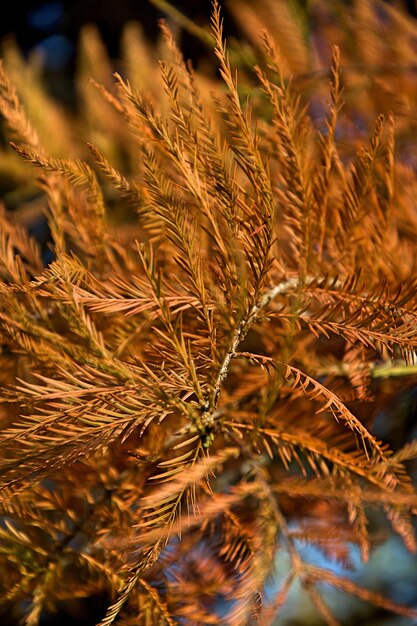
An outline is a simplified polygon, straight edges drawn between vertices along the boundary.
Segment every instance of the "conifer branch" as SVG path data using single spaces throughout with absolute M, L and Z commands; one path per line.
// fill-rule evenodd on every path
M 340 70 L 364 54 L 373 68 L 376 49 L 383 58 L 414 56 L 415 30 L 394 7 L 384 7 L 384 20 L 365 3 L 359 3 L 358 37 L 372 45 L 349 51 L 351 20 L 344 20 L 343 53 L 333 47 L 328 104 L 322 110 L 314 81 L 299 94 L 287 68 L 320 69 L 320 47 L 310 56 L 309 41 L 290 12 L 254 10 L 237 0 L 229 4 L 255 42 L 266 18 L 273 34 L 263 37 L 263 49 L 235 55 L 225 43 L 219 2 L 214 1 L 210 36 L 165 4 L 168 14 L 210 44 L 219 73 L 202 76 L 185 61 L 166 23 L 161 25 L 165 58 L 159 63 L 137 28 L 129 26 L 123 40 L 121 68 L 127 76 L 116 74 L 113 91 L 112 63 L 95 28 L 82 31 L 81 71 L 76 78 L 83 99 L 74 128 L 34 80 L 33 71 L 16 49 L 4 48 L 5 61 L 0 67 L 0 108 L 13 143 L 0 149 L 0 178 L 11 185 L 34 185 L 29 163 L 40 169 L 39 196 L 29 215 L 44 213 L 52 235 L 45 252 L 26 231 L 27 208 L 0 212 L 0 509 L 4 519 L 0 529 L 0 603 L 34 626 L 58 603 L 105 593 L 110 604 L 100 626 L 128 624 L 273 624 L 295 583 L 300 584 L 326 624 L 339 624 L 320 586 L 322 582 L 405 617 L 415 616 L 414 609 L 400 605 L 330 569 L 304 562 L 298 542 L 309 543 L 345 568 L 352 568 L 352 544 L 366 563 L 381 537 L 379 515 L 369 524 L 371 509 L 377 508 L 411 553 L 417 550 L 413 517 L 417 512 L 417 496 L 409 463 L 417 458 L 416 440 L 395 448 L 377 439 L 373 424 L 396 389 L 407 389 L 417 371 L 416 176 L 405 145 L 412 141 L 414 86 L 393 75 L 391 86 L 369 77 L 365 96 L 361 77 Z M 265 595 L 279 549 L 289 556 L 289 573 L 274 598 Z M 392 409 L 398 440 L 408 428 Z M 51 114 L 53 123 L 62 145 L 44 132 Z M 72 139 L 86 136 L 91 162 L 85 160 L 86 145 Z M 246 56 L 259 61 L 249 77 Z M 93 90 L 85 82 L 86 73 L 92 73 Z M 29 103 L 30 121 L 19 99 Z
M 239 323 L 234 332 L 230 346 L 223 361 L 214 385 L 214 389 L 212 407 L 214 411 L 216 410 L 221 388 L 228 375 L 231 361 L 236 355 L 239 346 L 246 336 L 262 309 L 266 308 L 273 299 L 279 295 L 284 294 L 291 290 L 295 289 L 300 284 L 299 279 L 293 278 L 282 282 L 269 290 L 260 298 L 259 302 L 253 305 L 248 313 L 243 320 Z M 206 419 L 210 419 L 208 416 Z

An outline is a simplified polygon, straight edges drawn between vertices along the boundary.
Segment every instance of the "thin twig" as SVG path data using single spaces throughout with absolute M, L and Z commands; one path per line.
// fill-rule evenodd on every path
M 236 356 L 237 349 L 245 337 L 262 309 L 264 309 L 274 298 L 295 288 L 299 285 L 299 277 L 289 279 L 280 283 L 268 291 L 262 296 L 257 304 L 253 305 L 249 312 L 241 321 L 235 329 L 230 346 L 219 371 L 214 387 L 213 402 L 213 411 L 210 416 L 213 417 L 213 413 L 216 408 L 221 388 L 228 375 L 231 360 Z
M 398 361 L 379 363 L 371 363 L 369 372 L 372 379 L 381 379 L 417 375 L 417 364 L 408 365 L 405 361 Z M 335 364 L 326 368 L 321 369 L 316 373 L 320 376 L 332 375 L 339 376 L 347 376 L 349 372 L 347 365 L 342 363 L 340 364 Z
M 268 306 L 270 302 L 278 296 L 286 293 L 296 288 L 300 285 L 300 277 L 296 277 L 285 280 L 269 290 L 261 297 L 257 304 L 253 305 L 248 314 L 240 321 L 235 330 L 228 350 L 219 371 L 214 387 L 212 406 L 212 411 L 206 415 L 205 422 L 207 424 L 213 422 L 221 389 L 228 376 L 231 360 L 235 358 L 240 344 L 241 344 L 261 311 Z M 408 365 L 403 361 L 396 363 L 372 364 L 370 371 L 371 376 L 375 379 L 417 374 L 417 364 Z M 342 364 L 323 373 L 332 373 L 342 375 L 347 375 L 347 370 L 345 366 Z M 317 280 L 313 277 L 309 276 L 305 279 L 304 284 L 308 285 Z M 337 281 L 337 286 L 341 286 L 341 282 Z
M 194 36 L 208 47 L 211 51 L 213 48 L 213 43 L 214 41 L 212 35 L 205 29 L 199 26 L 174 6 L 166 0 L 149 0 L 149 2 L 157 8 L 165 13 L 170 17 L 185 30 Z

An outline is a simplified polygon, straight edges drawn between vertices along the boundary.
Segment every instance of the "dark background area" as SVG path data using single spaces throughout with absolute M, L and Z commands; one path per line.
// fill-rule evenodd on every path
M 158 33 L 158 20 L 166 16 L 163 11 L 159 10 L 147 0 L 75 0 L 71 2 L 40 0 L 16 0 L 1 11 L 0 30 L 0 38 L 11 35 L 15 37 L 22 50 L 26 53 L 34 49 L 44 55 L 45 65 L 48 70 L 70 70 L 73 66 L 76 55 L 76 45 L 81 27 L 87 23 L 93 23 L 97 25 L 112 57 L 117 57 L 120 39 L 124 24 L 131 20 L 140 21 L 144 26 L 146 35 L 150 41 L 155 40 Z M 175 1 L 171 3 L 199 24 L 207 24 L 211 11 L 211 0 Z M 194 38 L 185 33 L 183 37 L 182 47 L 187 57 L 197 58 L 206 53 L 204 46 Z M 232 26 L 227 18 L 227 11 L 224 11 L 227 29 Z
M 166 15 L 146 0 L 77 0 L 64 2 L 57 0 L 15 0 L 0 10 L 0 38 L 13 35 L 24 52 L 35 49 L 44 55 L 47 70 L 70 70 L 74 64 L 76 44 L 81 27 L 87 23 L 96 23 L 112 57 L 117 57 L 120 38 L 123 27 L 127 21 L 136 20 L 144 24 L 147 37 L 152 41 L 156 38 L 158 31 L 158 20 Z M 198 24 L 207 24 L 211 11 L 211 0 L 174 0 L 172 4 L 191 18 Z M 203 45 L 188 33 L 183 33 L 182 48 L 186 57 L 196 59 L 207 53 Z M 223 2 L 223 12 L 226 34 L 231 34 L 236 28 L 227 11 L 227 2 Z M 417 0 L 404 0 L 395 4 L 401 4 L 412 17 L 417 17 Z M 297 3 L 308 11 L 309 0 L 297 0 Z M 345 4 L 349 4 L 349 0 L 345 0 Z
M 41 55 L 47 79 L 53 80 L 54 75 L 63 73 L 67 76 L 72 76 L 75 68 L 77 44 L 81 27 L 89 23 L 96 24 L 112 58 L 118 58 L 120 40 L 124 25 L 130 20 L 141 22 L 146 36 L 150 42 L 155 41 L 158 35 L 158 20 L 168 17 L 164 11 L 157 8 L 148 0 L 75 0 L 71 1 L 53 0 L 16 0 L 3 5 L 0 15 L 0 41 L 5 37 L 13 37 L 25 55 L 33 51 Z M 170 0 L 172 4 L 197 24 L 207 26 L 211 13 L 211 0 Z M 207 49 L 201 41 L 183 30 L 181 36 L 181 48 L 185 57 L 197 62 L 207 54 Z M 222 7 L 225 35 L 239 35 L 239 30 L 227 9 L 227 0 L 223 0 Z M 389 4 L 394 4 L 406 10 L 410 16 L 417 19 L 417 0 L 384 0 Z M 293 2 L 309 15 L 310 0 L 287 0 Z M 329 4 L 336 3 L 349 5 L 352 0 L 329 0 Z
M 148 0 L 79 0 L 70 1 L 49 0 L 16 0 L 0 10 L 0 42 L 12 37 L 25 56 L 34 53 L 41 58 L 44 82 L 50 94 L 71 108 L 76 107 L 74 90 L 72 80 L 75 74 L 77 59 L 77 47 L 82 27 L 87 24 L 96 25 L 112 59 L 119 58 L 120 44 L 124 26 L 127 22 L 134 21 L 141 23 L 145 35 L 151 45 L 156 42 L 159 34 L 159 20 L 164 19 L 170 22 L 169 15 L 155 6 Z M 176 7 L 196 24 L 207 27 L 211 13 L 212 0 L 173 0 L 169 3 Z M 180 42 L 182 51 L 186 59 L 190 59 L 196 64 L 208 54 L 208 49 L 200 40 L 182 29 Z M 221 2 L 225 36 L 239 34 L 239 30 L 227 10 L 226 2 Z M 307 7 L 308 0 L 296 0 Z
M 129 21 L 138 21 L 143 25 L 145 34 L 150 42 L 156 41 L 158 34 L 158 20 L 168 17 L 166 13 L 152 4 L 150 0 L 77 0 L 71 1 L 53 0 L 15 0 L 3 4 L 0 13 L 0 41 L 6 37 L 13 37 L 25 55 L 34 51 L 42 57 L 46 80 L 54 90 L 54 77 L 73 77 L 77 56 L 77 43 L 82 25 L 93 23 L 97 26 L 112 58 L 118 58 L 120 40 L 124 25 Z M 169 0 L 173 5 L 199 25 L 207 26 L 211 13 L 212 0 Z M 207 54 L 207 49 L 201 41 L 183 30 L 181 36 L 181 48 L 185 57 L 196 63 Z M 224 21 L 224 30 L 226 37 L 233 35 L 239 36 L 239 29 L 227 9 L 227 0 L 221 2 Z M 394 4 L 406 10 L 410 16 L 417 18 L 417 0 L 384 0 L 389 4 Z M 293 2 L 309 15 L 310 0 L 287 0 Z M 352 0 L 329 0 L 329 4 L 349 4 Z M 57 89 L 56 96 L 60 96 Z

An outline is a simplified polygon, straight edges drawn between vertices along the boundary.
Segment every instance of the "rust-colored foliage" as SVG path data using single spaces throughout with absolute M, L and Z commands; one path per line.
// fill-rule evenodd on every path
M 384 378 L 416 374 L 417 323 L 415 171 L 394 157 L 396 123 L 392 114 L 376 116 L 371 136 L 358 143 L 348 112 L 344 118 L 339 48 L 333 48 L 329 109 L 320 128 L 308 113 L 306 96 L 300 96 L 286 74 L 291 63 L 276 52 L 272 37 L 265 36 L 253 78 L 253 102 L 244 99 L 223 40 L 219 6 L 213 2 L 212 39 L 221 77 L 208 85 L 183 60 L 168 29 L 163 26 L 165 57 L 159 67 L 164 93 L 155 84 L 152 56 L 146 49 L 149 80 L 145 85 L 116 76 L 114 89 L 95 33 L 86 34 L 87 59 L 101 58 L 99 82 L 86 93 L 90 159 L 81 153 L 57 108 L 42 95 L 44 106 L 65 130 L 51 146 L 45 127 L 35 130 L 4 67 L 0 73 L 0 108 L 12 135 L 12 147 L 24 162 L 8 157 L 17 178 L 37 167 L 53 244 L 53 261 L 44 268 L 38 245 L 12 216 L 0 213 L 0 319 L 2 396 L 1 473 L 0 584 L 4 590 L 0 603 L 15 614 L 26 600 L 25 625 L 36 626 L 42 611 L 52 611 L 60 601 L 106 593 L 113 598 L 100 626 L 138 624 L 272 624 L 294 581 L 299 579 L 327 624 L 338 624 L 319 592 L 322 582 L 404 616 L 417 617 L 417 613 L 341 576 L 302 561 L 297 541 L 310 542 L 349 567 L 349 544 L 357 544 L 366 562 L 379 535 L 369 531 L 368 512 L 378 506 L 411 551 L 417 550 L 411 517 L 417 510 L 417 496 L 404 465 L 417 455 L 416 441 L 394 451 L 373 434 L 373 421 Z M 287 551 L 292 567 L 276 597 L 264 599 L 265 583 L 273 574 L 277 550 Z M 306 71 L 306 56 L 298 45 L 293 70 Z M 142 49 L 139 35 L 130 28 L 127 37 L 133 50 Z M 217 614 L 220 599 L 227 610 Z

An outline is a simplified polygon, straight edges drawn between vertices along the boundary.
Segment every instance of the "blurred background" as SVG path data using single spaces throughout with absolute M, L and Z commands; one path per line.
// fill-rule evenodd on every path
M 155 43 L 159 33 L 158 20 L 162 18 L 170 20 L 170 16 L 164 8 L 164 2 L 151 3 L 147 0 L 103 0 L 99 2 L 92 0 L 57 1 L 37 0 L 18 0 L 1 9 L 0 38 L 13 38 L 25 55 L 33 54 L 37 55 L 56 95 L 68 100 L 73 96 L 68 90 L 67 80 L 71 77 L 75 69 L 77 57 L 77 45 L 82 27 L 87 24 L 96 24 L 112 59 L 118 59 L 120 52 L 120 44 L 124 27 L 128 22 L 137 21 L 143 25 L 147 40 L 151 43 Z M 172 3 L 198 24 L 207 25 L 211 9 L 211 0 L 182 1 Z M 200 59 L 207 51 L 199 40 L 186 31 L 181 33 L 182 47 L 187 58 Z M 228 31 L 235 26 L 226 17 Z
M 71 72 L 74 67 L 77 43 L 82 26 L 91 22 L 97 25 L 112 57 L 117 58 L 123 28 L 126 23 L 133 20 L 141 22 L 145 27 L 147 37 L 151 42 L 156 40 L 158 32 L 157 20 L 163 17 L 169 20 L 170 12 L 164 0 L 152 2 L 148 0 L 76 0 L 63 2 L 58 0 L 16 0 L 0 9 L 0 37 L 14 36 L 25 54 L 35 51 L 41 55 L 46 70 L 51 71 Z M 196 23 L 203 26 L 207 25 L 211 10 L 211 0 L 174 0 L 172 4 Z M 183 30 L 182 35 L 182 48 L 187 58 L 199 59 L 205 53 L 205 49 L 196 38 Z M 233 16 L 234 11 L 229 8 L 237 2 L 222 2 L 225 20 L 226 34 L 239 34 L 239 23 Z M 386 5 L 395 6 L 412 18 L 417 18 L 417 0 L 386 0 Z M 285 4 L 292 7 L 295 11 L 304 12 L 307 17 L 314 11 L 315 0 L 286 0 Z M 352 4 L 351 0 L 329 0 L 323 3 L 336 10 L 340 5 L 348 6 Z M 279 0 L 269 2 L 248 2 L 253 8 L 284 4 Z
M 368 134 L 371 122 L 380 111 L 394 110 L 397 116 L 397 158 L 408 167 L 416 168 L 417 90 L 417 6 L 414 0 L 388 2 L 368 0 L 348 1 L 284 0 L 224 0 L 225 35 L 231 40 L 231 55 L 244 77 L 247 73 L 247 90 L 253 88 L 249 68 L 255 60 L 260 29 L 267 26 L 280 45 L 280 51 L 297 86 L 308 102 L 312 116 L 319 124 L 324 115 L 323 95 L 328 91 L 328 64 L 332 43 L 341 45 L 346 84 L 347 115 L 340 130 L 340 143 L 345 145 L 347 158 L 355 143 Z M 73 120 L 76 136 L 80 127 L 88 126 L 90 135 L 105 153 L 120 157 L 123 138 L 114 134 L 114 144 L 92 118 L 81 122 L 77 117 L 83 95 L 81 76 L 94 75 L 105 83 L 107 69 L 101 66 L 109 61 L 112 69 L 123 71 L 129 66 L 124 39 L 129 24 L 138 23 L 145 42 L 152 50 L 159 41 L 158 19 L 167 20 L 187 58 L 208 77 L 213 76 L 215 63 L 207 41 L 211 0 L 173 0 L 171 7 L 162 0 L 75 0 L 71 2 L 36 0 L 13 0 L 0 8 L 0 37 L 8 67 L 18 69 L 24 101 L 25 77 L 29 86 L 31 77 L 41 75 L 47 92 Z M 417 561 L 387 529 L 384 542 L 374 553 L 368 566 L 363 568 L 354 547 L 350 556 L 356 568 L 343 574 L 375 590 L 384 592 L 395 601 L 417 606 Z M 417 436 L 417 395 L 414 379 L 405 382 L 387 381 L 380 383 L 381 401 L 372 405 L 376 434 L 396 447 Z M 44 245 L 45 262 L 48 262 L 48 232 L 39 210 L 39 195 L 30 181 L 22 190 L 22 180 L 27 181 L 27 166 L 18 164 L 15 156 L 3 151 L 0 155 L 0 194 L 9 210 L 19 209 L 21 222 L 26 223 Z M 372 625 L 411 626 L 411 619 L 394 616 L 336 591 L 326 590 L 326 599 L 343 625 Z M 41 626 L 94 625 L 102 614 L 108 599 L 97 597 L 63 606 L 58 614 L 43 616 Z M 308 599 L 295 584 L 288 603 L 275 624 L 282 626 L 320 625 L 322 621 Z M 306 559 L 338 572 L 343 569 L 313 548 L 299 546 Z M 277 560 L 277 579 L 271 583 L 270 593 L 278 588 L 288 565 L 280 554 Z M 55 120 L 38 112 L 45 137 Z M 106 60 L 92 49 L 103 44 L 109 56 Z M 0 616 L 2 626 L 15 625 L 8 615 Z M 129 62 L 140 72 L 142 59 L 137 57 Z M 55 143 L 67 146 L 65 136 L 59 135 Z M 60 152 L 50 137 L 51 151 Z M 257 103 L 257 93 L 254 87 L 254 107 Z

